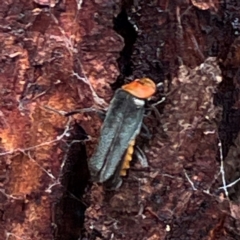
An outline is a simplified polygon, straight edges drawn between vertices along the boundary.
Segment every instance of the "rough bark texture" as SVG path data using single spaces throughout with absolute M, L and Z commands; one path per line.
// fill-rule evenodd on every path
M 73 239 L 79 236 L 82 225 L 84 210 L 84 206 L 80 199 L 87 176 L 86 154 L 79 141 L 87 138 L 85 133 L 77 127 L 72 117 L 67 118 L 58 111 L 68 111 L 96 105 L 100 107 L 111 98 L 111 89 L 109 84 L 114 82 L 118 76 L 117 59 L 123 46 L 122 39 L 113 29 L 113 18 L 119 11 L 119 2 L 99 1 L 14 1 L 2 1 L 0 13 L 1 23 L 0 32 L 1 46 L 0 50 L 1 66 L 0 80 L 1 88 L 1 175 L 1 239 Z M 79 121 L 89 136 L 96 136 L 95 131 L 100 127 L 100 122 L 94 113 L 92 118 L 88 114 L 77 116 Z
M 16 240 L 69 239 L 124 239 L 135 240 L 144 239 L 155 240 L 220 239 L 225 240 L 240 239 L 240 209 L 239 202 L 240 186 L 239 181 L 224 189 L 224 179 L 228 185 L 240 177 L 239 155 L 240 139 L 239 131 L 240 45 L 240 5 L 239 1 L 197 0 L 166 1 L 52 0 L 10 0 L 1 2 L 0 17 L 0 151 L 0 239 Z M 101 185 L 90 185 L 87 161 L 97 143 L 101 120 L 95 112 L 77 114 L 69 117 L 64 116 L 63 112 L 90 107 L 106 109 L 115 89 L 125 82 L 143 76 L 151 77 L 156 83 L 162 83 L 162 87 L 154 100 L 164 95 L 167 99 L 144 120 L 152 135 L 150 141 L 142 137 L 139 142 L 149 161 L 149 168 L 143 169 L 137 161 L 133 161 L 132 166 L 121 187 L 115 191 L 104 191 Z

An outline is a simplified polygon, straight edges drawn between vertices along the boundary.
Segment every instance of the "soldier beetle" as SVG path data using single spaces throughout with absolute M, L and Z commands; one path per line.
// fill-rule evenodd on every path
M 125 176 L 131 160 L 134 149 L 135 139 L 138 134 L 139 134 L 145 111 L 146 100 L 150 98 L 156 91 L 156 86 L 154 82 L 148 78 L 140 78 L 142 79 L 137 79 L 132 82 L 122 86 L 122 88 L 117 90 L 111 102 L 101 129 L 100 138 L 96 149 L 93 155 L 88 162 L 90 172 L 92 181 L 103 183 L 107 186 L 118 188 L 121 183 L 121 176 Z

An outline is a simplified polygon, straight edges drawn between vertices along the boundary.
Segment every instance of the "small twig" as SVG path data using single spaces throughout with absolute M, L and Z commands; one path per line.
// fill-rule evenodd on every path
M 220 172 L 222 176 L 222 181 L 223 185 L 222 189 L 224 189 L 225 194 L 228 199 L 228 194 L 229 196 L 228 192 L 225 178 L 224 164 L 223 159 L 222 143 L 221 142 L 219 138 L 219 143 L 218 143 L 220 154 L 220 161 L 221 163 L 220 168 Z
M 77 9 L 80 10 L 82 7 L 83 0 L 76 0 L 77 5 Z
M 240 178 L 238 178 L 238 179 L 231 183 L 222 187 L 219 187 L 219 189 L 223 189 L 232 187 L 233 186 L 239 182 L 240 180 Z
M 58 114 L 62 116 L 66 116 L 67 112 L 63 110 L 58 110 L 51 107 L 47 105 L 43 106 L 44 111 L 45 110 L 48 110 Z
M 88 85 L 92 93 L 93 98 L 96 103 L 101 106 L 103 105 L 105 106 L 107 105 L 103 98 L 100 98 L 97 94 L 92 85 L 87 77 L 85 73 L 82 65 L 80 61 L 79 60 L 79 64 L 81 68 L 83 73 L 83 77 L 79 76 L 79 74 L 73 71 L 72 74 L 73 76 L 82 81 Z
M 50 172 L 48 171 L 44 168 L 34 159 L 33 158 L 31 155 L 31 154 L 29 151 L 27 154 L 24 152 L 25 155 L 27 155 L 31 161 L 35 163 L 40 169 L 48 175 L 51 179 L 56 180 L 55 176 Z
M 194 191 L 198 189 L 194 186 L 194 184 L 188 175 L 185 169 L 184 170 L 183 169 L 185 176 L 192 187 L 192 188 Z
M 25 195 L 23 194 L 18 197 L 19 196 L 10 195 L 12 194 L 7 194 L 5 191 L 5 189 L 0 189 L 0 192 L 8 198 L 11 199 L 17 200 L 21 200 L 25 199 L 21 196 Z

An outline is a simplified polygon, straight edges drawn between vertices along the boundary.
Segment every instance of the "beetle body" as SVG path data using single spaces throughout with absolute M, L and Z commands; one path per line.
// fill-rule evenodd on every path
M 129 162 L 131 161 L 135 139 L 140 131 L 141 126 L 145 110 L 145 100 L 155 93 L 157 87 L 150 79 L 144 78 L 142 79 L 138 79 L 130 83 L 125 85 L 120 89 L 117 90 L 111 102 L 102 127 L 98 145 L 93 155 L 90 159 L 88 164 L 92 179 L 94 181 L 102 183 L 105 182 L 109 182 L 115 185 L 120 181 L 120 175 L 126 175 L 126 171 L 129 167 Z

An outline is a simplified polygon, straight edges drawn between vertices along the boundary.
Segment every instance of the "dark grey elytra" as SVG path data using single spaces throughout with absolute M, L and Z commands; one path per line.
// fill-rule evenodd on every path
M 115 94 L 111 102 L 108 110 L 103 124 L 101 130 L 99 141 L 96 149 L 93 155 L 90 159 L 88 163 L 89 168 L 92 180 L 93 181 L 102 183 L 112 181 L 116 183 L 121 180 L 119 175 L 120 173 L 123 161 L 123 157 L 126 151 L 131 140 L 135 139 L 138 134 L 140 130 L 145 110 L 145 100 L 137 98 L 132 95 L 126 91 L 122 89 L 118 89 Z

